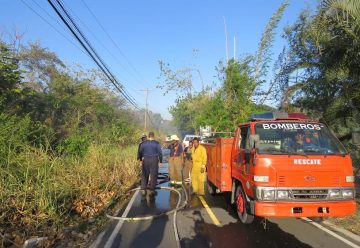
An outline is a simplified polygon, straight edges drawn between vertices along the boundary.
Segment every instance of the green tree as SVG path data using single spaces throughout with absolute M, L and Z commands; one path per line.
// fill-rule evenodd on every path
M 274 96 L 281 101 L 281 108 L 288 111 L 306 111 L 312 118 L 317 118 L 329 125 L 340 139 L 344 143 L 356 154 L 357 147 L 351 143 L 351 133 L 354 128 L 360 128 L 360 73 L 359 66 L 360 62 L 359 17 L 360 2 L 349 0 L 323 0 L 314 13 L 309 10 L 304 10 L 295 23 L 285 29 L 284 37 L 288 40 L 288 46 L 284 49 L 277 62 L 279 68 L 274 87 Z
M 20 73 L 17 59 L 11 51 L 10 47 L 4 43 L 0 41 L 0 111 L 3 111 L 15 101 L 20 92 L 18 88 L 20 83 Z
M 358 66 L 359 62 L 360 43 L 345 31 L 343 26 L 343 22 L 336 13 L 329 11 L 329 8 L 323 5 L 313 17 L 308 11 L 302 13 L 297 22 L 291 27 L 286 30 L 286 36 L 289 42 L 288 62 L 283 67 L 281 72 L 286 80 L 280 81 L 282 89 L 285 95 L 284 100 L 289 101 L 286 98 L 293 94 L 297 106 L 316 111 L 318 116 L 320 113 L 325 119 L 330 121 L 339 118 L 345 118 L 350 115 L 351 108 L 348 107 L 350 103 L 359 107 L 359 71 Z
M 182 133 L 194 133 L 197 129 L 196 125 L 195 118 L 197 114 L 196 109 L 199 109 L 200 107 L 196 100 L 196 96 L 195 98 L 191 96 L 186 96 L 188 97 L 179 97 L 175 100 L 175 104 L 169 108 L 169 113 L 173 116 L 173 120 L 177 127 L 179 132 Z
M 255 82 L 252 73 L 251 63 L 252 57 L 248 56 L 243 58 L 238 61 L 230 60 L 225 67 L 220 61 L 218 68 L 218 77 L 223 83 L 221 87 L 217 90 L 213 96 L 208 98 L 204 104 L 202 110 L 198 114 L 196 121 L 197 126 L 211 125 L 214 131 L 233 131 L 235 126 L 244 121 L 249 117 L 250 113 L 255 110 L 256 106 L 253 102 L 251 92 L 255 84 Z
M 48 83 L 51 82 L 51 78 L 62 69 L 65 69 L 65 65 L 54 52 L 49 51 L 48 49 L 43 47 L 38 43 L 29 43 L 29 46 L 21 46 L 20 50 L 16 56 L 20 62 L 20 65 L 23 71 L 22 75 L 27 83 L 27 86 L 30 87 L 36 91 L 44 92 L 48 90 Z

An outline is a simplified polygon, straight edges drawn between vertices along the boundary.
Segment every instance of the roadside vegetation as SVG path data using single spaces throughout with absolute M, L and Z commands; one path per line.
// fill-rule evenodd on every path
M 27 239 L 38 236 L 48 237 L 47 246 L 64 237 L 64 230 L 71 225 L 75 229 L 83 221 L 96 218 L 111 199 L 122 194 L 139 179 L 139 169 L 136 162 L 136 151 L 140 128 L 136 120 L 138 113 L 128 107 L 123 99 L 115 95 L 97 71 L 68 66 L 53 53 L 35 43 L 17 47 L 1 40 L 0 45 L 0 200 L 0 246 L 21 245 Z

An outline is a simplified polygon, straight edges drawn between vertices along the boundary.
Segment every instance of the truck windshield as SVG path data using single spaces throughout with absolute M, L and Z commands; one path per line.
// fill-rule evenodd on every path
M 324 154 L 332 155 L 330 154 L 343 155 L 347 153 L 346 149 L 342 145 L 331 133 L 325 125 L 318 123 L 294 122 L 270 122 L 266 123 L 259 123 L 255 125 L 255 133 L 260 136 L 257 146 L 259 153 L 278 154 L 303 154 L 307 155 Z

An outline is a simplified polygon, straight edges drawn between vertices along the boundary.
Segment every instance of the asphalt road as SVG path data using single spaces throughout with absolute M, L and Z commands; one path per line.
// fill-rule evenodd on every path
M 277 219 L 256 219 L 252 225 L 245 225 L 240 223 L 232 206 L 227 202 L 226 195 L 219 194 L 215 196 L 207 195 L 203 198 L 220 224 L 216 226 L 204 204 L 197 196 L 190 197 L 186 208 L 178 212 L 176 223 L 181 247 L 250 247 L 324 247 L 328 248 L 353 247 L 359 247 L 360 244 L 353 240 L 348 244 L 302 219 L 289 218 Z M 177 247 L 174 230 L 173 213 L 171 215 L 152 220 L 132 222 L 124 221 L 110 221 L 109 225 L 97 238 L 91 247 L 144 247 L 148 248 L 155 247 Z M 177 193 L 159 189 L 154 203 L 143 198 L 137 192 L 119 213 L 119 216 L 135 217 L 156 214 L 175 208 L 178 200 Z M 167 163 L 160 171 L 167 172 Z

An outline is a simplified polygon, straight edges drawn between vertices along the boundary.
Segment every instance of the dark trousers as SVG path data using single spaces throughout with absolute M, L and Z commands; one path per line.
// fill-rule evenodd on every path
M 148 184 L 149 176 L 150 174 L 150 184 L 149 189 L 154 191 L 157 183 L 158 170 L 159 166 L 158 167 L 159 162 L 158 157 L 144 157 L 143 161 L 142 172 L 141 185 L 141 189 L 145 189 L 148 188 Z

